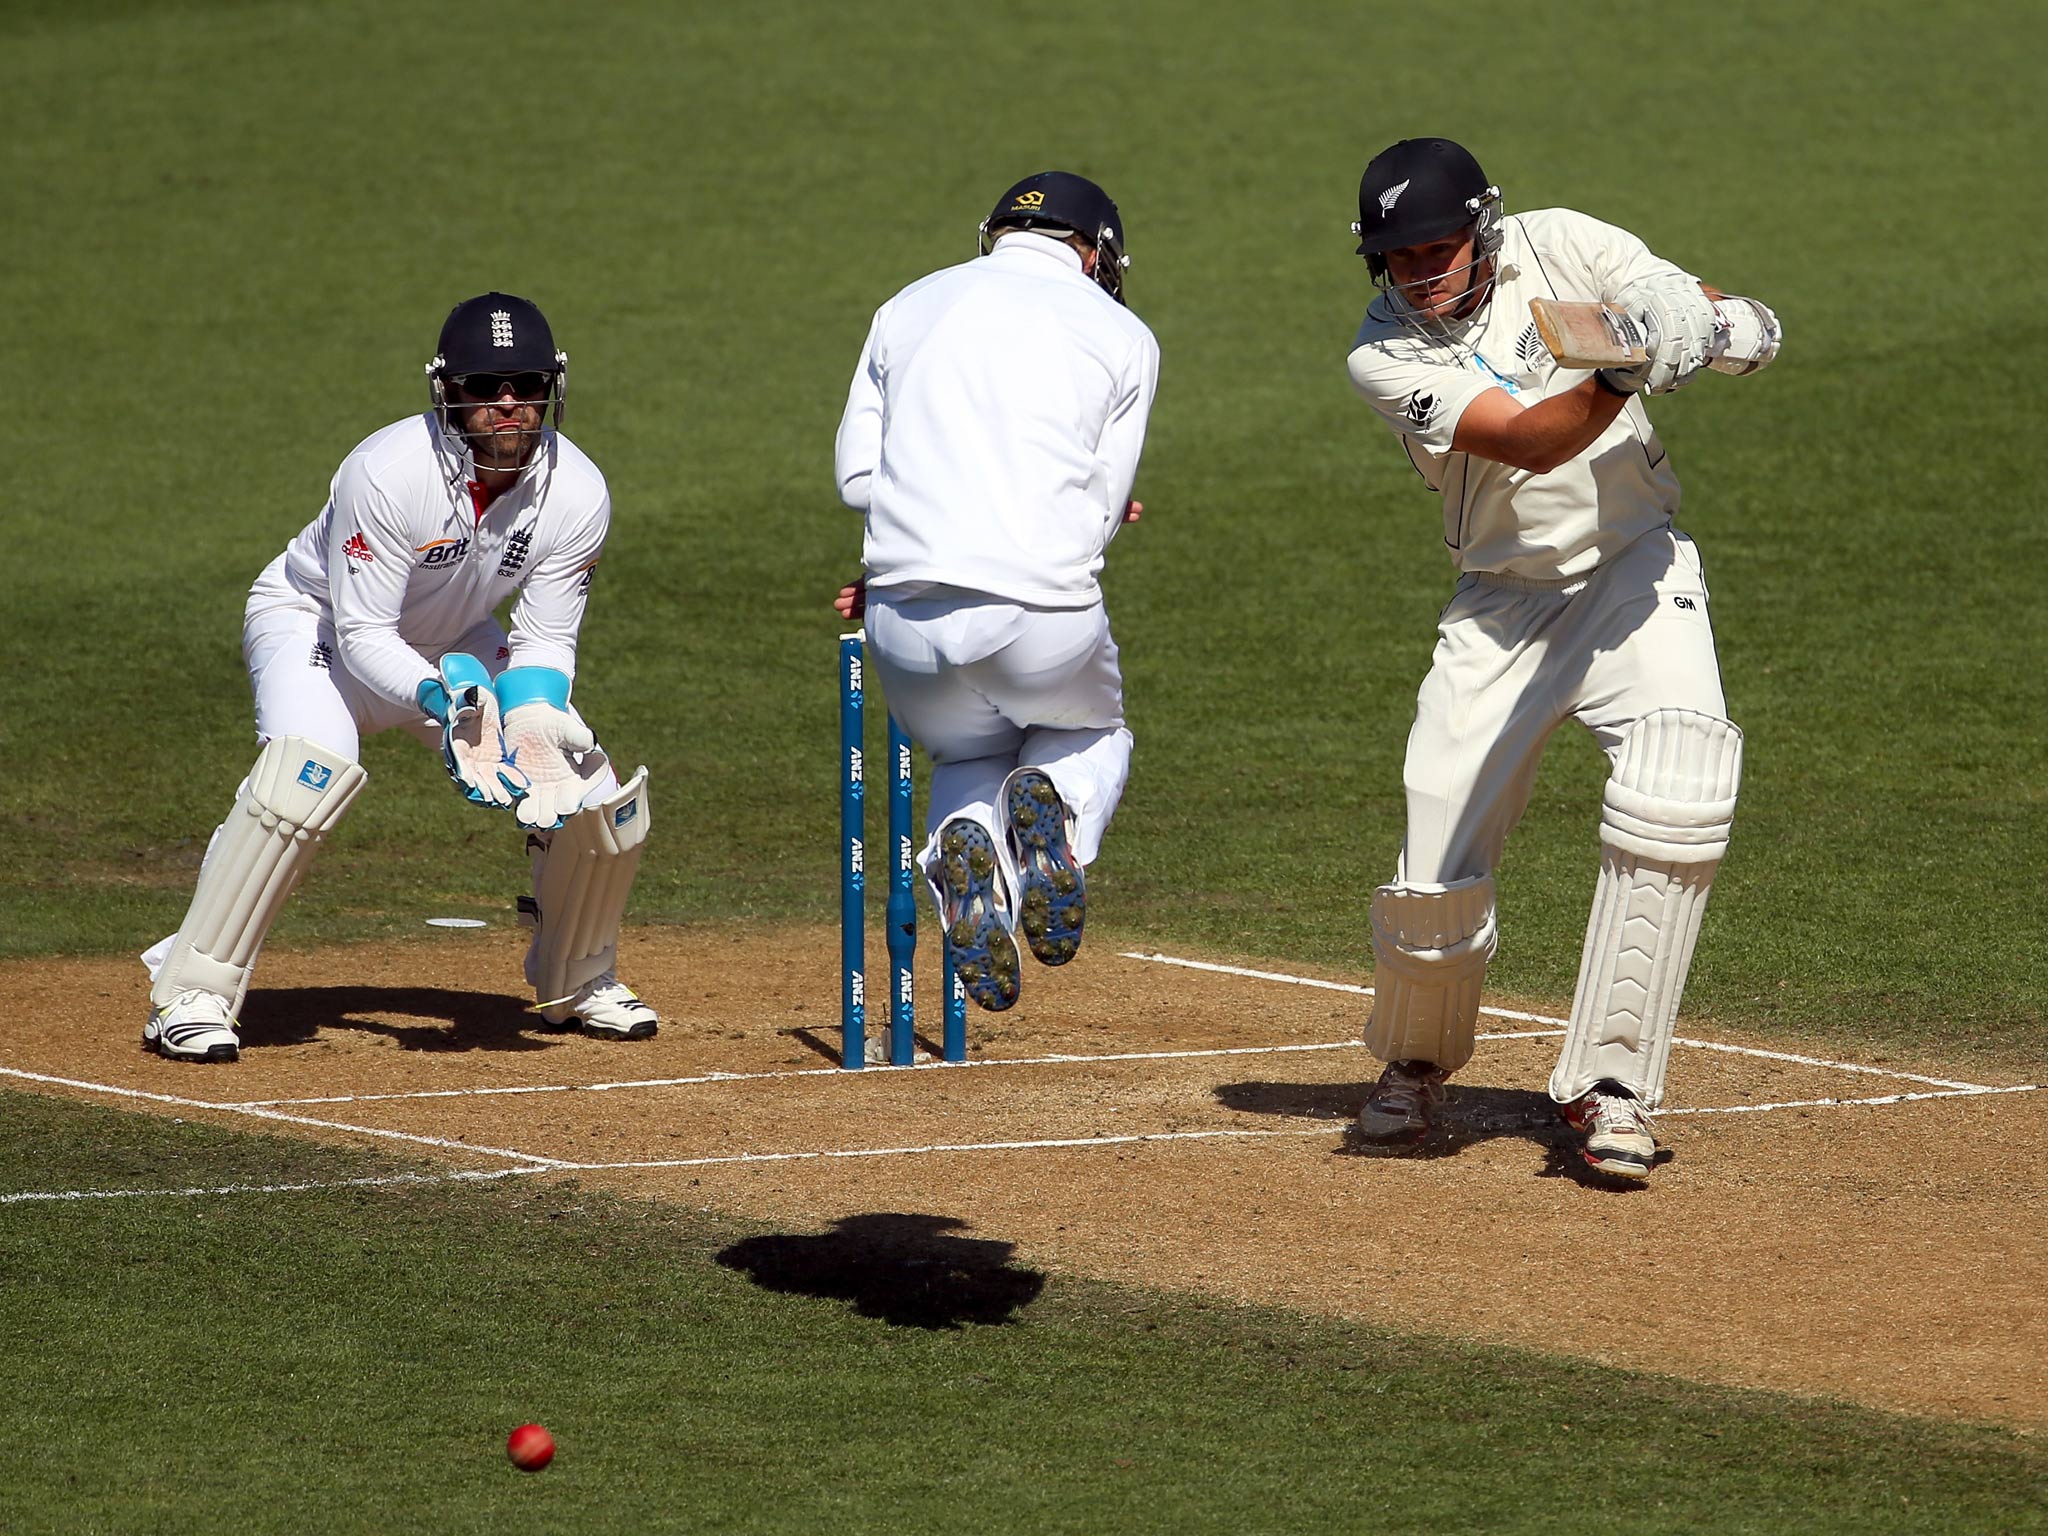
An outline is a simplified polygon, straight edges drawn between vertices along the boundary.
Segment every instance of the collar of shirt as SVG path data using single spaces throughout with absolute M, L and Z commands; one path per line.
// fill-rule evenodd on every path
M 1082 271 L 1082 256 L 1061 237 L 1028 230 L 1003 233 L 988 259 L 1054 260 L 1078 273 Z

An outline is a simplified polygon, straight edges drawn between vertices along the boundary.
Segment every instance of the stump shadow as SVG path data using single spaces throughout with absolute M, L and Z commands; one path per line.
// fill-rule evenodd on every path
M 393 1039 L 402 1049 L 434 1052 L 542 1050 L 550 1048 L 553 1029 L 523 998 L 477 991 L 434 987 L 343 986 L 261 989 L 249 995 L 238 1021 L 244 1049 L 309 1043 L 322 1032 L 345 1030 Z M 393 1014 L 421 1022 L 389 1023 Z
M 969 1225 L 960 1219 L 929 1214 L 861 1213 L 838 1219 L 830 1232 L 815 1235 L 775 1234 L 743 1239 L 716 1255 L 719 1265 L 747 1274 L 759 1287 L 782 1293 L 848 1301 L 860 1315 L 901 1327 L 941 1330 L 1004 1325 L 1039 1296 L 1046 1282 L 1043 1273 L 1011 1263 L 1015 1245 L 1009 1241 L 955 1236 Z

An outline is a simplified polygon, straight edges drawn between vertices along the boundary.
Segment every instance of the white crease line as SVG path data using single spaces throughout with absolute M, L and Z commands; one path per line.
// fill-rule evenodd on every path
M 767 1153 L 739 1153 L 695 1158 L 577 1164 L 567 1165 L 564 1171 L 578 1172 L 644 1170 L 835 1159 L 860 1159 L 949 1153 L 1075 1148 L 1200 1139 L 1326 1136 L 1333 1133 L 1334 1121 L 1315 1128 L 1261 1129 L 1222 1129 L 983 1143 L 936 1144 L 921 1146 Z
M 1829 1098 L 1748 1105 L 1666 1109 L 1658 1109 L 1655 1116 L 1740 1114 L 1809 1107 L 1838 1107 L 1879 1106 L 1913 1101 L 2021 1093 L 2039 1091 L 2041 1085 L 2025 1084 L 1999 1087 L 1969 1086 L 1935 1092 L 1905 1092 L 1897 1094 L 1862 1098 Z
M 257 1106 L 206 1101 L 32 1072 L 16 1068 L 0 1067 L 0 1075 L 174 1106 L 239 1114 L 263 1120 L 339 1131 L 465 1152 L 516 1159 L 545 1167 L 570 1167 L 570 1163 L 529 1153 L 375 1127 L 367 1127 L 286 1114 Z
M 412 1174 L 339 1180 L 265 1184 L 245 1184 L 155 1189 L 31 1191 L 0 1194 L 0 1205 L 27 1202 L 69 1202 L 93 1200 L 162 1197 L 188 1198 L 210 1196 L 307 1192 L 356 1188 L 425 1185 L 459 1182 L 478 1182 L 555 1171 L 550 1168 L 529 1166 L 492 1170 L 461 1170 L 432 1175 Z
M 1802 1065 L 1889 1077 L 1947 1088 L 1991 1091 L 1989 1085 L 1937 1078 L 1903 1071 L 1678 1036 L 1673 1044 Z M 1172 957 L 1159 953 L 1121 952 L 1120 957 L 1217 973 L 1371 996 L 1371 988 L 1282 973 L 1268 972 Z M 1480 1012 L 1504 1018 L 1548 1024 L 1563 1030 L 1570 1021 L 1538 1014 L 1482 1007 Z M 1482 1039 L 1511 1038 L 1503 1036 L 1478 1036 Z
M 594 1092 L 817 1077 L 849 1081 L 860 1075 L 1000 1067 L 1085 1064 L 1133 1061 L 1172 1060 L 1362 1049 L 1361 1041 L 1341 1041 L 1191 1050 L 1089 1054 L 1054 1054 L 1040 1057 L 979 1059 L 955 1063 L 924 1061 L 905 1066 L 871 1064 L 857 1075 L 836 1067 L 796 1069 L 751 1073 L 717 1072 L 697 1076 L 578 1084 L 528 1085 L 248 1101 L 213 1106 L 251 1110 L 276 1105 L 308 1105 L 400 1100 Z M 1476 1041 L 1485 1042 L 1554 1036 L 1559 1030 L 1539 1030 L 1477 1034 Z

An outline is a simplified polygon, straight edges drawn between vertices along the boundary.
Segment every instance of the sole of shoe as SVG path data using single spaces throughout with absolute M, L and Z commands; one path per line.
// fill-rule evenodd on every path
M 145 1041 L 145 1047 L 167 1060 L 197 1063 L 233 1063 L 239 1060 L 239 1048 L 233 1045 L 217 1044 L 198 1052 L 181 1051 L 170 1048 L 161 1039 Z
M 579 1032 L 593 1038 L 616 1041 L 637 1041 L 654 1037 L 658 1031 L 658 1022 L 654 1020 L 637 1021 L 628 1025 L 614 1025 L 594 1023 L 586 1020 L 576 1019 L 573 1026 Z
M 1002 921 L 997 899 L 996 849 L 984 828 L 970 821 L 953 820 L 940 830 L 939 864 L 949 912 L 956 914 L 942 933 L 944 947 L 968 998 L 985 1011 L 1000 1012 L 1015 1004 L 1020 990 L 1020 958 L 1014 938 Z
M 1582 1152 L 1585 1163 L 1591 1170 L 1607 1176 L 1640 1182 L 1650 1178 L 1652 1166 L 1651 1160 L 1635 1152 L 1613 1150 L 1598 1152 L 1586 1147 Z
M 1037 771 L 1017 774 L 1010 786 L 1005 809 L 1016 845 L 1021 881 L 1018 924 L 1034 957 L 1046 965 L 1061 965 L 1073 958 L 1081 941 L 1086 912 L 1085 877 L 1068 844 L 1063 802 L 1048 776 Z

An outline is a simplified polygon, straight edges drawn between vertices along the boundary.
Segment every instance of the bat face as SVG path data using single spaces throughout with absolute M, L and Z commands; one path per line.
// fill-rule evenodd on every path
M 1598 301 L 1567 301 L 1539 298 L 1530 300 L 1530 311 L 1544 344 L 1560 367 L 1578 369 L 1625 367 L 1642 362 L 1647 354 L 1642 329 L 1628 313 Z

